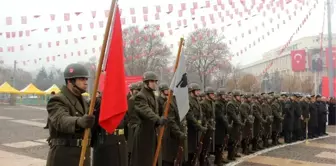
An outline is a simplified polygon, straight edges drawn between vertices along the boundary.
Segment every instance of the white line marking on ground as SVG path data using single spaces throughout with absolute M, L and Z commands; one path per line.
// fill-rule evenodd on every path
M 46 145 L 38 142 L 28 141 L 24 141 L 22 142 L 17 142 L 11 143 L 1 144 L 4 146 L 15 148 L 26 148 L 30 147 L 39 146 Z
M 30 119 L 33 121 L 46 121 L 46 119 L 40 118 L 36 119 Z
M 19 105 L 22 107 L 30 108 L 40 110 L 46 111 L 46 108 L 44 107 L 28 106 L 26 105 Z
M 316 157 L 330 159 L 336 159 L 336 153 L 332 152 L 322 152 L 318 154 L 317 153 Z
M 17 107 L 5 107 L 2 109 L 7 110 L 18 110 L 23 108 Z
M 304 141 L 298 141 L 293 143 L 287 144 L 285 144 L 269 148 L 259 151 L 250 155 L 245 156 L 238 159 L 237 161 L 227 164 L 227 166 L 234 166 L 243 162 L 254 157 L 271 151 L 281 148 L 293 145 L 297 145 L 298 144 L 306 142 Z M 318 137 L 320 138 L 309 139 L 310 141 L 315 140 L 331 137 L 329 134 L 328 136 Z
M 45 138 L 43 139 L 33 140 L 36 142 L 45 143 L 46 144 L 47 143 L 47 139 Z
M 43 127 L 47 124 L 44 123 L 32 121 L 24 120 L 9 120 L 12 122 L 24 124 L 32 126 L 41 127 Z
M 4 151 L 1 151 L 0 149 L 0 165 L 3 166 L 44 166 L 46 165 L 46 161 L 41 159 L 29 157 L 28 156 L 20 155 L 17 154 Z
M 3 116 L 0 116 L 0 120 L 10 120 L 15 118 Z

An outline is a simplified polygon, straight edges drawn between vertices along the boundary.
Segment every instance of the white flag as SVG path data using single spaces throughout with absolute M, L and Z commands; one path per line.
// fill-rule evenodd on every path
M 173 90 L 175 98 L 176 98 L 176 102 L 179 112 L 180 120 L 182 120 L 186 115 L 189 109 L 189 103 L 188 86 L 188 82 L 186 70 L 186 66 L 184 53 L 182 50 L 179 61 L 178 66 L 175 73 L 170 86 L 170 89 Z

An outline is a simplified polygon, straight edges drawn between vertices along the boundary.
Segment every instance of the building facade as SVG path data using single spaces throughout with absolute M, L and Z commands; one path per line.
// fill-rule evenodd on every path
M 320 56 L 321 44 L 320 40 L 320 36 L 310 36 L 308 37 L 304 37 L 293 42 L 285 49 L 283 53 L 279 56 L 280 50 L 281 52 L 281 47 L 274 49 L 263 54 L 262 59 L 253 63 L 246 65 L 240 67 L 240 71 L 244 73 L 249 73 L 257 76 L 261 74 L 266 67 L 273 61 L 273 65 L 269 68 L 268 73 L 273 73 L 278 70 L 280 73 L 294 74 L 292 70 L 291 55 L 291 50 L 297 50 L 306 49 L 306 70 L 302 72 L 295 72 L 295 74 L 300 74 L 302 76 L 311 76 L 314 72 L 311 71 L 312 64 L 311 62 L 314 57 Z M 322 46 L 323 49 L 321 58 L 322 62 L 322 71 L 318 73 L 323 76 L 327 75 L 326 60 L 325 53 L 325 49 L 328 45 L 328 36 L 325 35 L 323 39 Z M 336 33 L 333 36 L 333 41 L 336 41 Z M 336 47 L 335 43 L 333 47 Z
M 328 47 L 328 35 L 324 35 L 322 44 L 320 40 L 320 36 L 312 36 L 304 37 L 294 41 L 285 49 L 281 55 L 279 55 L 282 47 L 277 48 L 269 51 L 263 54 L 262 59 L 253 63 L 239 67 L 239 71 L 242 73 L 247 73 L 252 74 L 256 76 L 262 80 L 262 76 L 261 74 L 270 63 L 274 64 L 267 70 L 267 74 L 272 77 L 275 73 L 279 73 L 282 76 L 286 75 L 297 76 L 302 80 L 305 80 L 312 77 L 315 84 L 315 92 L 319 92 L 318 87 L 320 86 L 322 77 L 324 76 L 328 76 L 328 71 L 326 63 L 326 47 Z M 305 70 L 300 72 L 293 72 L 292 65 L 291 50 L 302 50 L 303 48 L 306 52 L 305 64 Z M 318 60 L 319 58 L 319 63 L 318 70 L 316 70 L 316 63 L 312 61 Z M 336 34 L 333 34 L 333 41 L 336 41 Z M 335 47 L 336 43 L 332 45 Z M 321 43 L 322 45 L 322 52 L 321 49 Z

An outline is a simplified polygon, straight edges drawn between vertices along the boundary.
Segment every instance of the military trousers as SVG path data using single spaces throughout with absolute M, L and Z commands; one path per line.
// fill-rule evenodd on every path
M 326 122 L 319 122 L 318 127 L 319 136 L 321 136 L 325 134 L 326 132 Z
M 71 146 L 51 145 L 50 149 L 48 153 L 47 162 L 46 166 L 75 166 L 79 165 L 80 156 L 81 152 L 81 147 L 79 146 Z M 88 147 L 87 150 L 84 162 L 84 166 L 90 166 L 90 147 Z
M 291 143 L 292 141 L 292 132 L 288 130 L 284 130 L 284 139 L 285 143 Z
M 107 135 L 103 140 L 102 142 L 99 142 L 93 146 L 93 166 L 112 166 L 110 165 L 117 166 L 128 166 L 128 162 L 127 143 L 124 136 L 125 135 Z

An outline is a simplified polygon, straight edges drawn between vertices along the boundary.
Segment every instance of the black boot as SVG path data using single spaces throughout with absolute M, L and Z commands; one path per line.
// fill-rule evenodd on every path
M 235 161 L 236 159 L 235 158 L 234 149 L 234 145 L 233 141 L 229 141 L 228 146 L 228 154 L 227 159 L 231 161 Z
M 242 152 L 244 155 L 248 155 L 249 154 L 248 151 L 247 142 L 246 141 L 248 140 L 244 139 L 241 141 L 242 151 Z
M 258 138 L 256 137 L 252 139 L 252 151 L 254 151 L 255 152 L 259 150 L 258 147 L 258 140 L 257 142 Z
M 277 140 L 276 139 L 277 135 L 276 137 L 276 132 L 272 132 L 272 137 L 271 135 L 272 139 L 272 145 L 275 146 L 277 145 Z
M 215 150 L 215 157 L 214 164 L 217 165 L 221 165 L 222 163 L 222 153 L 223 155 L 222 150 L 222 146 L 220 145 L 216 145 Z

